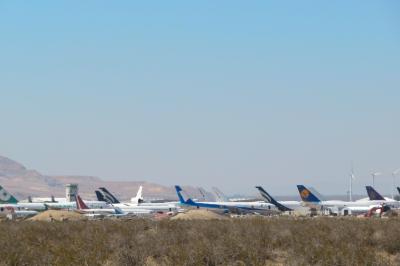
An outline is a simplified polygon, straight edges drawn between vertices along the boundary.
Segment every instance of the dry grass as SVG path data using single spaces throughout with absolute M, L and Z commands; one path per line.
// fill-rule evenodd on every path
M 1 254 L 0 265 L 400 265 L 400 219 L 322 219 L 294 219 L 282 217 L 265 219 L 261 218 L 205 221 L 197 220 L 166 220 L 157 222 L 146 220 L 120 221 L 93 221 L 63 222 L 0 222 L 0 246 Z

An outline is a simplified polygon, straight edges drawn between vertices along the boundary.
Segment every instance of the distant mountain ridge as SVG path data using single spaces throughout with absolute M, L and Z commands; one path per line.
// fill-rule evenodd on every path
M 20 163 L 6 157 L 0 155 L 0 184 L 20 199 L 24 199 L 30 196 L 37 196 L 46 197 L 52 195 L 62 198 L 65 194 L 65 185 L 69 183 L 77 183 L 79 186 L 79 192 L 84 198 L 91 199 L 95 198 L 94 190 L 100 187 L 105 186 L 123 200 L 127 200 L 135 196 L 140 184 L 144 187 L 143 193 L 146 198 L 162 198 L 175 199 L 177 198 L 173 187 L 169 187 L 142 181 L 105 181 L 100 178 L 91 176 L 71 176 L 67 175 L 53 176 L 44 175 L 37 171 L 28 169 Z M 193 192 L 197 196 L 196 191 L 193 187 L 188 189 Z

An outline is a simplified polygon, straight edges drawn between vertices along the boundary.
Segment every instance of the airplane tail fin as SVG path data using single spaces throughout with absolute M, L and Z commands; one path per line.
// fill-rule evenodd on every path
M 76 205 L 78 210 L 89 209 L 87 205 L 84 202 L 78 194 L 76 197 Z
M 270 203 L 274 205 L 281 211 L 291 211 L 293 210 L 289 208 L 276 201 L 264 188 L 260 186 L 256 186 L 256 187 L 259 191 L 261 195 L 267 203 Z
M 104 187 L 101 187 L 99 188 L 101 192 L 102 192 L 106 202 L 110 203 L 111 204 L 117 204 L 121 202 L 109 191 Z
M 138 204 L 143 202 L 144 201 L 143 199 L 142 192 L 143 188 L 144 187 L 140 186 L 137 193 L 135 197 L 131 198 L 131 202 Z
M 175 187 L 179 200 L 181 204 L 187 204 L 192 205 L 196 203 L 189 197 L 186 199 L 185 198 L 182 194 L 183 191 L 181 187 L 177 185 Z
M 400 195 L 400 187 L 397 187 L 398 192 Z
M 98 201 L 102 201 L 107 202 L 104 196 L 100 191 L 96 190 L 95 193 Z
M 212 189 L 216 197 L 216 201 L 223 202 L 227 202 L 228 200 L 228 199 L 224 193 L 220 191 L 217 187 L 213 187 Z
M 201 187 L 199 187 L 197 188 L 202 198 L 201 200 L 203 201 L 207 201 L 207 198 L 205 189 Z
M 320 201 L 320 199 L 316 196 L 308 189 L 305 186 L 301 185 L 297 185 L 298 190 L 302 201 L 310 203 L 319 203 Z
M 5 204 L 3 203 L 10 204 L 14 204 L 18 203 L 18 200 L 12 195 L 1 186 L 0 187 L 0 203 Z
M 366 186 L 367 193 L 370 200 L 385 200 L 385 198 L 378 193 L 372 186 Z

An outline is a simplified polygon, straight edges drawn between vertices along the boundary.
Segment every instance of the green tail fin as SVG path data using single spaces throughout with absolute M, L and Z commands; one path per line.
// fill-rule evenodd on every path
M 1 186 L 0 187 L 0 203 L 3 204 L 14 204 L 18 203 L 18 200 L 8 192 Z

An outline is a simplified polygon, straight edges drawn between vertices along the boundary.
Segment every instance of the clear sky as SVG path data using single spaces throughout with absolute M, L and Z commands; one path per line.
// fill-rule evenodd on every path
M 385 173 L 377 179 L 377 188 L 385 192 L 392 191 L 390 172 L 400 167 L 400 3 L 395 1 L 228 1 L 0 1 L 0 154 L 14 159 L 45 174 L 72 174 L 93 175 L 112 180 L 142 180 L 164 184 L 200 185 L 206 188 L 216 186 L 228 193 L 254 193 L 254 185 L 262 184 L 275 195 L 296 194 L 296 183 L 311 184 L 325 194 L 346 193 L 351 160 L 356 170 L 355 193 L 364 193 L 363 185 L 371 183 L 370 173 L 377 171 Z

